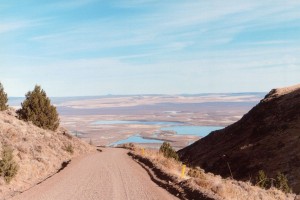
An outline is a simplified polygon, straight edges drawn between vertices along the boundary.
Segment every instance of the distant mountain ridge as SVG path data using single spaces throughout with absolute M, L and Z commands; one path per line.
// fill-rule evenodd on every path
M 274 89 L 256 106 L 245 115 L 237 122 L 229 126 L 224 129 L 212 132 L 206 137 L 179 151 L 180 156 L 182 160 L 194 166 L 199 166 L 208 171 L 227 177 L 231 176 L 231 171 L 234 179 L 245 180 L 254 180 L 259 170 L 264 170 L 269 177 L 275 177 L 277 172 L 285 173 L 294 192 L 300 193 L 300 84 L 290 87 L 278 89 Z
M 122 95 L 109 95 L 89 96 L 77 96 L 57 97 L 50 97 L 51 101 L 54 103 L 59 103 L 67 101 L 88 100 L 103 98 L 120 97 L 136 97 L 151 96 L 155 97 L 156 96 L 174 96 L 193 97 L 203 96 L 216 95 L 226 95 L 235 96 L 250 95 L 254 95 L 259 97 L 263 97 L 266 93 L 262 92 L 242 92 L 238 93 L 209 93 L 189 94 L 176 94 L 172 95 L 168 94 L 150 94 Z M 23 97 L 9 97 L 8 101 L 10 106 L 19 106 L 21 103 L 25 98 Z

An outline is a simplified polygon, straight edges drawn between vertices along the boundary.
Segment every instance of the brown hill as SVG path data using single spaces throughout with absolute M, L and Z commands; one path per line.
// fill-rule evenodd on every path
M 199 166 L 207 171 L 227 177 L 231 176 L 230 169 L 234 178 L 240 180 L 254 180 L 259 170 L 264 170 L 269 177 L 276 177 L 277 172 L 285 173 L 294 192 L 300 193 L 300 84 L 289 88 L 274 89 L 256 106 L 250 111 L 239 121 L 221 130 L 212 132 L 207 136 L 191 145 L 179 151 L 181 159 L 193 166 Z
M 71 136 L 68 131 L 60 127 L 56 132 L 41 129 L 30 123 L 22 121 L 16 118 L 16 114 L 14 110 L 10 109 L 9 110 L 0 112 L 0 150 L 1 152 L 4 146 L 10 146 L 13 150 L 14 160 L 20 166 L 17 174 L 8 185 L 0 174 L 0 200 L 7 197 L 23 191 L 29 188 L 53 174 L 57 172 L 61 167 L 63 162 L 70 160 L 73 157 L 93 150 L 93 148 L 88 144 L 75 137 Z M 2 159 L 0 154 L 0 160 Z

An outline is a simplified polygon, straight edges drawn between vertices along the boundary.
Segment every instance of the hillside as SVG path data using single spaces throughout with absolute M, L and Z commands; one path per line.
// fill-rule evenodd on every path
M 79 139 L 72 136 L 65 129 L 60 127 L 57 131 L 47 131 L 39 128 L 32 124 L 20 120 L 16 118 L 16 112 L 12 109 L 0 112 L 0 150 L 2 150 L 4 146 L 10 146 L 13 150 L 14 160 L 19 164 L 19 169 L 15 179 L 14 177 L 8 185 L 0 175 L 0 197 L 10 196 L 21 192 L 29 188 L 55 173 L 61 168 L 63 162 L 70 160 L 71 158 L 93 150 L 92 147 Z M 2 159 L 0 155 L 0 160 Z
M 193 166 L 199 166 L 207 171 L 227 177 L 231 176 L 230 169 L 234 178 L 240 180 L 249 180 L 254 181 L 259 170 L 264 170 L 269 177 L 276 177 L 277 172 L 285 173 L 294 192 L 300 193 L 300 97 L 300 85 L 296 85 L 288 88 L 274 89 L 256 106 L 237 122 L 221 130 L 212 132 L 206 137 L 179 151 L 181 159 Z

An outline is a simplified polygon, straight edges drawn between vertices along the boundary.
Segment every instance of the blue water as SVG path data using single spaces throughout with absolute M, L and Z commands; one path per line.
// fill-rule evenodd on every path
M 170 131 L 174 131 L 179 135 L 194 135 L 198 136 L 203 137 L 209 134 L 210 132 L 224 128 L 225 127 L 215 126 L 169 126 L 171 127 L 165 127 L 160 129 L 163 130 Z
M 139 135 L 134 135 L 127 138 L 128 139 L 120 140 L 111 144 L 113 146 L 126 143 L 163 143 L 163 141 L 159 140 L 151 139 L 147 139 L 143 138 Z
M 91 124 L 98 125 L 103 125 L 124 124 L 130 124 L 149 125 L 153 125 L 166 126 L 160 129 L 161 130 L 170 131 L 174 131 L 178 135 L 192 135 L 196 136 L 203 137 L 209 134 L 210 132 L 224 128 L 225 127 L 215 126 L 188 126 L 181 122 L 161 121 L 119 121 L 115 120 L 107 121 L 103 121 L 99 120 L 101 121 L 96 121 Z M 111 144 L 113 146 L 126 143 L 163 143 L 163 141 L 162 140 L 150 139 L 146 139 L 137 134 L 129 137 L 127 139 L 121 140 L 118 141 Z
M 182 122 L 178 122 L 164 121 L 96 121 L 90 124 L 99 125 L 105 125 L 122 124 L 131 124 L 148 125 L 161 125 L 159 126 L 166 125 L 170 126 L 173 125 L 178 125 L 183 124 Z

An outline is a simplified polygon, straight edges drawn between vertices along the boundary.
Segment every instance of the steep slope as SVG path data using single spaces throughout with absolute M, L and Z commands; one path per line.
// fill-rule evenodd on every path
M 250 111 L 239 121 L 221 130 L 212 132 L 206 137 L 179 151 L 180 156 L 182 160 L 194 166 L 199 166 L 207 171 L 227 177 L 231 176 L 230 169 L 235 179 L 244 180 L 254 180 L 259 170 L 264 170 L 269 177 L 275 177 L 277 172 L 285 173 L 294 192 L 300 193 L 300 85 L 296 85 L 288 88 L 274 89 L 256 106 Z
M 19 164 L 19 170 L 15 178 L 14 177 L 10 184 L 5 183 L 3 177 L 0 177 L 0 199 L 23 191 L 31 187 L 57 171 L 61 167 L 63 162 L 67 161 L 73 157 L 93 150 L 93 148 L 88 144 L 68 134 L 68 131 L 60 127 L 56 132 L 43 130 L 35 126 L 31 123 L 28 123 L 17 119 L 15 111 L 11 109 L 7 111 L 0 112 L 0 150 L 2 150 L 4 146 L 9 146 L 13 149 L 14 159 Z

